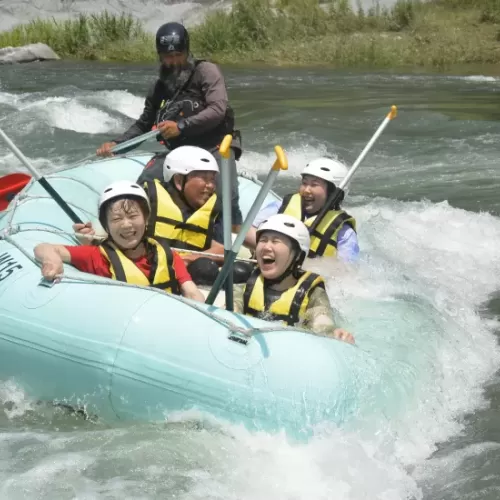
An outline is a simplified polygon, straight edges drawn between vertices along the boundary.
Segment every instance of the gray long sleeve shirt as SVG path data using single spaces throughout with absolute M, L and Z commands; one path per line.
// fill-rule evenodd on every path
M 206 140 L 207 133 L 214 130 L 223 123 L 228 111 L 228 97 L 223 75 L 217 65 L 207 61 L 203 61 L 198 64 L 186 89 L 179 96 L 179 100 L 187 96 L 200 99 L 205 102 L 205 108 L 185 120 L 186 125 L 182 137 L 194 139 L 188 142 L 196 143 L 195 137 L 203 135 Z M 171 98 L 162 80 L 158 79 L 150 89 L 146 97 L 143 112 L 136 122 L 126 131 L 113 141 L 119 143 L 134 138 L 151 130 L 156 121 L 158 112 L 162 105 L 162 102 Z M 216 137 L 213 142 L 217 144 L 220 138 Z M 221 132 L 215 135 L 220 136 Z

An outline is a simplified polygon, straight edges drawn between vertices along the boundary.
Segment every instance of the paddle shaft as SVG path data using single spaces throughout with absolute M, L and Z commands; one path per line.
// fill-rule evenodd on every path
M 41 177 L 37 180 L 40 184 L 68 216 L 74 223 L 78 223 L 82 224 L 83 222 L 70 207 L 61 197 L 48 182 L 44 177 Z
M 9 148 L 14 154 L 26 167 L 39 183 L 71 219 L 75 223 L 82 223 L 81 219 L 76 214 L 54 189 L 44 177 L 40 175 L 36 169 L 4 132 L 0 127 L 0 135 Z
M 232 140 L 232 135 L 228 134 L 224 138 L 220 146 L 219 151 L 221 156 L 222 196 L 222 212 L 224 247 L 224 260 L 229 259 L 231 254 L 232 238 L 232 218 L 231 195 L 231 174 L 229 162 L 231 152 L 230 147 Z M 226 309 L 233 312 L 233 273 L 229 272 L 224 284 L 225 292 Z
M 359 166 L 384 130 L 392 119 L 396 117 L 397 110 L 396 106 L 392 106 L 390 111 L 369 141 L 343 179 L 330 196 L 309 228 L 309 233 L 312 234 L 320 223 L 325 214 L 334 207 L 340 200 L 344 192 L 343 190 L 357 170 Z

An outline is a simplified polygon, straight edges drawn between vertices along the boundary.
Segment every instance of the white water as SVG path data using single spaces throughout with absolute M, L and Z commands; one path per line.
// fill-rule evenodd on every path
M 493 331 L 498 325 L 479 316 L 478 309 L 498 287 L 500 271 L 500 220 L 487 213 L 474 213 L 450 207 L 447 202 L 403 202 L 384 198 L 370 199 L 357 195 L 354 179 L 346 206 L 357 219 L 363 257 L 358 265 L 347 268 L 341 264 L 323 263 L 314 266 L 328 278 L 329 296 L 365 354 L 366 364 L 358 370 L 365 397 L 357 415 L 342 429 L 326 429 L 308 445 L 292 448 L 281 435 L 251 434 L 240 427 L 209 421 L 200 429 L 171 424 L 165 428 L 149 426 L 104 429 L 39 414 L 33 401 L 26 400 L 23 390 L 9 382 L 0 383 L 0 401 L 16 403 L 5 408 L 0 419 L 0 426 L 29 427 L 31 431 L 0 433 L 0 498 L 70 498 L 285 499 L 396 500 L 423 497 L 416 480 L 436 478 L 444 471 L 459 467 L 464 459 L 498 445 L 482 443 L 446 458 L 428 459 L 438 443 L 462 431 L 464 415 L 485 405 L 481 388 L 499 366 L 500 354 Z M 143 99 L 126 91 L 80 92 L 74 97 L 0 94 L 0 102 L 8 103 L 14 112 L 9 117 L 27 125 L 36 117 L 50 130 L 60 129 L 76 133 L 115 133 L 141 112 Z M 302 165 L 316 155 L 332 148 L 326 144 L 319 148 L 308 146 L 287 149 L 291 169 L 280 176 L 281 181 L 296 182 Z M 268 171 L 274 157 L 248 149 L 242 159 L 241 168 L 261 174 Z M 18 171 L 18 162 L 0 145 L 0 171 Z M 405 175 L 405 170 L 392 167 L 388 157 L 386 168 L 392 176 Z M 19 140 L 30 137 L 33 129 L 18 130 Z M 50 167 L 47 158 L 33 158 L 38 166 Z M 487 146 L 494 136 L 475 137 Z M 418 166 L 430 176 L 434 175 L 427 164 Z M 373 328 L 366 321 L 371 316 Z

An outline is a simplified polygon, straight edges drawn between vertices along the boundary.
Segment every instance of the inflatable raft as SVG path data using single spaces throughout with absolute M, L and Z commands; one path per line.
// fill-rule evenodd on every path
M 156 421 L 167 420 L 181 411 L 196 410 L 231 422 L 244 424 L 249 430 L 284 431 L 291 437 L 301 439 L 310 435 L 315 425 L 325 421 L 341 425 L 353 409 L 357 393 L 350 369 L 357 355 L 356 348 L 346 343 L 313 335 L 274 323 L 251 318 L 148 288 L 134 286 L 82 273 L 66 264 L 64 280 L 52 286 L 44 286 L 39 268 L 33 260 L 33 248 L 40 242 L 75 244 L 69 218 L 34 179 L 0 215 L 0 380 L 12 379 L 21 386 L 28 396 L 39 401 L 55 401 L 79 407 L 103 420 Z M 48 180 L 83 220 L 90 220 L 97 225 L 97 202 L 100 191 L 111 182 L 121 179 L 135 180 L 151 155 L 136 155 L 98 161 L 46 176 Z M 259 183 L 240 176 L 239 181 L 241 208 L 245 217 L 260 187 Z M 277 198 L 270 193 L 265 203 Z

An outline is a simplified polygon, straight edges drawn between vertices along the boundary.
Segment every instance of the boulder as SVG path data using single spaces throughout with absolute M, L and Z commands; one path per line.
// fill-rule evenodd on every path
M 31 44 L 19 47 L 6 47 L 0 49 L 0 64 L 24 63 L 37 61 L 52 60 L 57 60 L 61 58 L 48 46 L 42 43 L 37 43 L 35 44 Z

